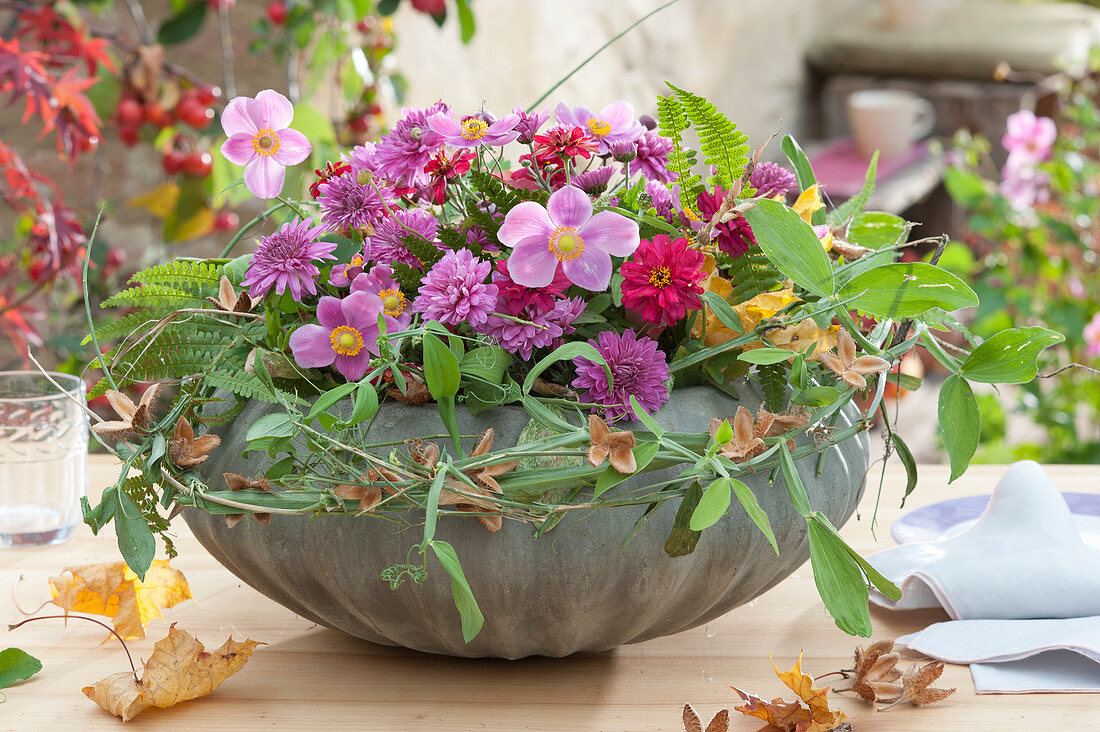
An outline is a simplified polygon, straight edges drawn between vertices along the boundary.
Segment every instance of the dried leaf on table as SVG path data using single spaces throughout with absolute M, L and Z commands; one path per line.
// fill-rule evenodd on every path
M 78 612 L 111 617 L 117 634 L 125 639 L 145 637 L 145 629 L 151 620 L 162 618 L 160 610 L 192 598 L 187 580 L 181 572 L 171 567 L 166 560 L 154 560 L 142 581 L 122 562 L 106 563 L 67 568 L 58 576 L 49 578 L 53 603 L 67 612 Z
M 685 704 L 683 710 L 683 721 L 686 732 L 728 732 L 729 728 L 729 711 L 724 709 L 716 713 L 704 730 L 701 719 L 690 704 Z
M 916 705 L 926 705 L 941 701 L 955 692 L 956 688 L 946 689 L 935 688 L 930 685 L 943 673 L 944 663 L 941 659 L 922 665 L 913 664 L 903 673 L 897 684 L 897 698 L 878 697 L 880 701 L 891 702 L 885 707 L 879 707 L 880 712 L 899 703 L 906 702 Z
M 828 732 L 841 726 L 847 719 L 843 712 L 830 710 L 826 694 L 830 687 L 814 688 L 812 677 L 802 672 L 801 667 L 802 654 L 789 672 L 781 672 L 773 663 L 773 669 L 779 679 L 791 689 L 806 706 L 797 701 L 789 702 L 779 697 L 769 702 L 731 686 L 747 703 L 734 709 L 743 714 L 756 717 L 787 732 Z
M 82 689 L 83 693 L 107 711 L 127 721 L 151 706 L 165 708 L 209 694 L 229 676 L 240 670 L 260 643 L 252 640 L 237 642 L 230 638 L 216 651 L 206 652 L 202 643 L 185 631 L 177 629 L 173 623 L 167 636 L 155 644 L 153 653 L 145 663 L 143 676 L 140 683 L 131 672 L 122 672 L 109 676 L 93 685 Z

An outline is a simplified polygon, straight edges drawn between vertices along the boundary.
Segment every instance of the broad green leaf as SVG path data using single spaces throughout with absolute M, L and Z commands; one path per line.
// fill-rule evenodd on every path
M 438 502 L 446 475 L 446 470 L 440 467 L 437 472 L 430 487 L 426 498 L 425 505 L 424 544 L 430 544 L 434 538 L 438 516 Z
M 320 414 L 326 411 L 355 390 L 358 385 L 356 382 L 350 382 L 340 385 L 329 390 L 320 395 L 307 415 L 306 419 L 306 423 L 315 418 Z
M 938 413 L 939 427 L 945 448 L 950 458 L 951 474 L 949 482 L 953 481 L 965 472 L 978 445 L 980 434 L 980 414 L 976 400 L 969 384 L 965 379 L 952 374 L 944 381 L 939 394 Z
M 826 406 L 835 403 L 840 396 L 839 390 L 834 387 L 828 386 L 818 386 L 803 390 L 795 395 L 791 400 L 796 404 L 817 407 Z
M 722 324 L 738 335 L 743 333 L 744 328 L 741 320 L 734 308 L 723 298 L 718 293 L 711 291 L 707 291 L 702 294 L 702 299 L 712 311 Z
M 702 488 L 697 480 L 691 484 L 681 502 L 677 512 L 671 532 L 664 546 L 664 550 L 669 557 L 687 556 L 693 552 L 701 535 L 699 531 L 695 531 L 690 528 L 690 521 L 702 495 Z
M 475 376 L 497 384 L 501 383 L 504 375 L 511 364 L 512 360 L 511 353 L 498 346 L 492 345 L 479 347 L 465 353 L 460 362 L 460 372 L 464 375 Z
M 690 518 L 689 527 L 692 531 L 700 531 L 713 525 L 725 514 L 731 504 L 731 482 L 729 478 L 719 478 L 711 483 L 703 493 Z
M 12 685 L 15 681 L 28 679 L 42 669 L 41 662 L 20 649 L 14 648 L 8 648 L 0 653 L 0 689 L 6 688 Z
M 119 551 L 130 568 L 142 581 L 150 566 L 155 554 L 155 538 L 144 517 L 132 500 L 123 490 L 118 490 L 116 494 L 117 503 L 114 513 L 114 520 Z
M 1062 334 L 1040 327 L 1026 327 L 1004 330 L 994 335 L 975 348 L 962 365 L 960 374 L 970 380 L 987 383 L 1025 383 L 1033 379 L 1038 372 L 1037 359 L 1043 350 L 1066 339 Z
M 896 585 L 885 577 L 872 565 L 849 545 L 840 535 L 827 516 L 820 512 L 815 511 L 810 518 L 811 522 L 815 523 L 824 528 L 840 543 L 866 575 L 870 582 L 889 599 L 896 601 L 901 598 L 901 591 Z
M 795 465 L 791 454 L 785 442 L 779 442 L 779 462 L 782 474 L 793 506 L 803 517 L 808 517 L 811 512 L 811 506 L 803 483 Z
M 442 541 L 433 541 L 429 544 L 438 559 L 451 578 L 451 587 L 453 599 L 460 614 L 464 640 L 468 643 L 478 635 L 484 624 L 484 618 L 462 569 L 457 553 L 449 543 Z
M 294 424 L 291 416 L 285 412 L 281 412 L 262 416 L 250 425 L 246 433 L 246 440 L 250 442 L 264 438 L 275 437 L 291 437 L 297 434 L 297 428 Z
M 841 287 L 838 298 L 849 302 L 850 306 L 873 315 L 891 318 L 905 318 L 915 316 L 937 307 L 947 310 L 976 306 L 978 302 L 977 295 L 964 281 L 947 271 L 930 264 L 916 262 L 885 264 L 858 274 Z
M 826 298 L 834 294 L 834 274 L 832 264 L 819 239 L 811 227 L 802 220 L 796 212 L 778 201 L 766 199 L 758 202 L 756 206 L 745 213 L 760 247 L 773 265 L 798 285 L 812 293 Z
M 613 376 L 603 357 L 595 347 L 585 341 L 574 341 L 562 345 L 540 360 L 529 372 L 523 383 L 523 394 L 529 393 L 536 378 L 551 365 L 559 361 L 572 361 L 578 358 L 583 358 L 603 366 L 610 382 Z
M 609 489 L 625 480 L 641 473 L 644 469 L 653 460 L 660 448 L 660 444 L 654 440 L 637 444 L 632 450 L 637 467 L 636 473 L 630 474 L 622 474 L 609 465 L 597 480 L 593 494 L 593 501 Z
M 664 431 L 655 420 L 642 406 L 635 396 L 631 395 L 629 398 L 631 408 L 637 420 L 641 423 L 651 432 L 659 438 L 663 436 Z
M 750 488 L 740 480 L 730 478 L 730 483 L 735 495 L 750 518 L 765 536 L 778 557 L 779 552 L 776 540 L 772 531 L 767 513 L 762 508 Z
M 460 37 L 463 44 L 468 44 L 473 37 L 476 31 L 476 24 L 474 16 L 469 4 L 471 0 L 457 0 L 457 7 L 460 32 Z
M 851 635 L 870 637 L 872 630 L 869 611 L 869 592 L 860 568 L 839 539 L 816 521 L 809 519 L 807 523 L 811 563 L 817 589 L 827 609 L 840 629 Z
M 356 425 L 374 416 L 378 412 L 379 404 L 376 388 L 368 381 L 364 380 L 358 383 L 356 391 L 356 396 L 352 411 L 347 420 L 339 423 L 339 428 L 345 428 Z
M 524 408 L 533 420 L 545 426 L 563 432 L 572 432 L 576 428 L 563 418 L 559 412 L 544 403 L 536 397 L 528 395 L 521 397 Z
M 785 135 L 781 143 L 781 147 L 794 169 L 799 189 L 805 191 L 817 183 L 816 177 L 809 160 L 794 137 L 790 135 Z
M 850 243 L 873 249 L 880 249 L 903 241 L 907 233 L 907 222 L 902 218 L 893 214 L 883 212 L 871 211 L 856 215 L 847 230 L 847 238 Z
M 730 424 L 728 419 L 721 422 L 714 435 L 714 443 L 717 445 L 725 445 L 734 439 L 735 434 Z
M 796 355 L 793 351 L 779 348 L 758 348 L 742 352 L 738 357 L 739 360 L 758 365 L 771 365 L 789 360 Z
M 460 373 L 457 359 L 451 349 L 447 346 L 437 337 L 429 332 L 423 336 L 424 367 L 426 384 L 430 393 L 437 401 L 444 396 L 454 396 L 458 391 L 460 383 Z
M 917 486 L 918 476 L 916 461 L 910 449 L 900 436 L 895 433 L 891 434 L 891 441 L 899 458 L 905 468 L 907 477 L 907 482 L 900 506 L 903 508 L 907 498 Z
M 180 11 L 166 20 L 160 27 L 157 34 L 157 42 L 163 45 L 171 45 L 181 43 L 197 35 L 204 23 L 207 7 L 207 2 L 189 2 Z

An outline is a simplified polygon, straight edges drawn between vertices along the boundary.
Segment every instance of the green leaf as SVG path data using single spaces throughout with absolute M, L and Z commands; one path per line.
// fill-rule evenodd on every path
M 674 521 L 673 527 L 663 549 L 669 557 L 685 556 L 691 554 L 695 549 L 701 533 L 690 528 L 690 522 L 695 510 L 698 505 L 702 495 L 700 483 L 696 481 L 691 484 L 681 502 Z
M 332 122 L 323 114 L 315 108 L 307 104 L 300 103 L 294 106 L 294 115 L 290 127 L 303 133 L 309 140 L 315 149 L 320 144 L 326 143 L 331 144 L 336 144 L 336 134 Z
M 956 375 L 951 375 L 944 381 L 939 394 L 938 413 L 939 427 L 945 448 L 950 458 L 951 474 L 949 482 L 953 481 L 965 472 L 978 445 L 980 434 L 980 413 L 972 389 L 966 380 Z
M 810 518 L 815 523 L 826 529 L 840 543 L 866 575 L 870 582 L 889 599 L 896 601 L 900 599 L 902 594 L 899 588 L 884 576 L 872 565 L 849 545 L 840 535 L 827 516 L 820 512 L 815 511 Z
M 6 688 L 12 685 L 15 681 L 28 679 L 42 669 L 42 663 L 37 659 L 18 648 L 8 648 L 0 653 L 0 689 Z
M 789 360 L 797 354 L 789 350 L 778 348 L 759 348 L 742 352 L 738 357 L 739 360 L 758 365 L 771 365 Z
M 692 531 L 700 531 L 713 525 L 724 516 L 731 503 L 731 482 L 729 478 L 719 478 L 711 483 L 703 493 L 690 518 L 689 527 Z
M 630 405 L 636 419 L 658 438 L 664 436 L 664 431 L 655 420 L 642 406 L 635 396 L 631 395 L 629 398 Z
M 892 246 L 900 242 L 907 235 L 908 223 L 902 218 L 890 213 L 872 211 L 856 215 L 848 228 L 847 239 L 851 243 L 877 250 L 887 246 Z
M 986 184 L 982 177 L 976 173 L 950 166 L 944 170 L 944 185 L 949 195 L 960 205 L 967 208 L 975 206 L 986 198 Z
M 835 403 L 840 396 L 839 390 L 834 387 L 828 386 L 818 386 L 803 390 L 796 394 L 791 400 L 796 404 L 807 406 L 820 407 L 829 405 Z
M 702 296 L 703 301 L 709 306 L 721 323 L 732 331 L 737 334 L 743 333 L 744 328 L 741 320 L 737 313 L 731 305 L 717 293 L 712 291 L 705 291 Z
M 458 391 L 460 383 L 460 373 L 457 356 L 439 338 L 430 333 L 426 333 L 423 338 L 424 363 L 426 384 L 430 393 L 437 401 L 444 396 L 454 396 Z
M 484 624 L 484 618 L 462 569 L 457 553 L 449 543 L 442 541 L 431 541 L 429 545 L 444 568 L 450 576 L 452 595 L 456 606 L 460 613 L 464 640 L 468 643 L 478 635 Z
M 306 423 L 313 419 L 333 406 L 356 389 L 358 385 L 356 382 L 349 382 L 340 385 L 329 390 L 320 395 L 309 412 L 306 417 Z
M 472 11 L 469 4 L 470 0 L 457 0 L 457 7 L 460 32 L 460 37 L 463 44 L 468 44 L 473 37 L 476 31 L 476 22 Z
M 801 287 L 814 294 L 824 297 L 832 296 L 834 288 L 834 275 L 831 262 L 819 239 L 811 227 L 802 220 L 796 212 L 778 201 L 766 199 L 758 202 L 756 206 L 745 213 L 759 245 L 772 264 Z
M 815 583 L 825 605 L 838 627 L 849 634 L 869 638 L 872 631 L 869 612 L 869 592 L 862 572 L 843 544 L 834 534 L 814 520 L 807 521 L 811 562 Z
M 344 429 L 358 424 L 374 416 L 378 412 L 379 404 L 376 388 L 368 381 L 362 381 L 357 384 L 356 396 L 352 411 L 347 420 L 337 424 L 339 428 Z
M 779 552 L 777 542 L 772 531 L 767 513 L 762 508 L 750 488 L 740 480 L 730 478 L 730 484 L 736 496 L 748 515 L 769 542 L 778 557 Z
M 426 496 L 425 507 L 424 544 L 428 545 L 433 541 L 438 518 L 438 503 L 447 471 L 441 467 L 437 472 Z
M 297 428 L 294 424 L 291 416 L 286 412 L 263 415 L 248 427 L 245 438 L 248 442 L 270 437 L 291 437 L 297 434 Z
M 1043 350 L 1066 339 L 1062 334 L 1040 327 L 1026 327 L 1004 330 L 997 333 L 976 347 L 962 365 L 960 374 L 972 381 L 988 383 L 1025 383 L 1032 380 L 1038 372 L 1037 360 Z
M 593 501 L 609 489 L 625 480 L 641 473 L 644 469 L 653 460 L 660 448 L 660 444 L 655 441 L 648 441 L 636 445 L 632 450 L 637 467 L 634 474 L 622 474 L 609 465 L 597 480 L 593 494 Z
M 400 4 L 400 0 L 379 0 L 377 7 L 377 11 L 380 16 L 388 16 L 393 14 L 397 9 Z
M 190 2 L 179 12 L 167 19 L 160 27 L 157 34 L 157 42 L 163 45 L 172 45 L 184 42 L 198 34 L 204 23 L 207 7 L 207 2 Z
M 779 462 L 782 474 L 793 506 L 802 516 L 807 517 L 811 514 L 811 508 L 805 488 L 785 441 L 779 443 Z
M 721 422 L 714 435 L 714 444 L 719 445 L 724 445 L 728 443 L 734 438 L 735 434 L 730 424 L 728 419 Z
M 838 298 L 849 302 L 850 306 L 873 315 L 891 318 L 904 318 L 916 316 L 937 307 L 947 310 L 976 306 L 979 298 L 966 283 L 954 274 L 933 265 L 921 262 L 885 264 L 858 274 L 840 288 Z
M 533 367 L 524 380 L 522 390 L 524 394 L 529 393 L 536 378 L 551 365 L 559 361 L 572 361 L 582 357 L 603 366 L 607 374 L 609 383 L 612 381 L 612 374 L 603 357 L 595 347 L 585 341 L 573 341 L 559 347 L 543 358 Z
M 892 433 L 891 437 L 891 441 L 900 460 L 905 468 L 907 477 L 907 484 L 901 502 L 900 507 L 904 507 L 905 501 L 917 486 L 918 476 L 916 461 L 911 451 L 905 442 L 896 433 Z
M 809 160 L 794 137 L 790 135 L 785 135 L 780 146 L 794 169 L 799 189 L 805 191 L 817 183 L 816 177 Z
M 118 490 L 116 494 L 117 503 L 114 514 L 114 520 L 119 551 L 130 568 L 142 581 L 151 564 L 155 554 L 155 538 L 145 518 L 129 496 L 122 490 Z

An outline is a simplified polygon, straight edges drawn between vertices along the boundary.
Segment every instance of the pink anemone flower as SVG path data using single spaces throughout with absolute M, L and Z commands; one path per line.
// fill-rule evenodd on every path
M 1006 120 L 1006 132 L 1002 139 L 1002 144 L 1015 164 L 1026 162 L 1034 163 L 1041 162 L 1047 158 L 1057 137 L 1056 123 L 1051 118 L 1039 117 L 1029 110 L 1021 110 L 1009 116 Z
M 480 145 L 490 145 L 503 146 L 517 139 L 519 131 L 515 129 L 521 120 L 518 114 L 509 114 L 490 124 L 476 115 L 464 117 L 460 123 L 445 113 L 437 113 L 427 120 L 429 127 L 441 136 L 446 144 L 456 148 L 468 148 Z
M 265 199 L 274 198 L 282 192 L 286 167 L 300 163 L 310 155 L 312 148 L 306 136 L 299 131 L 289 128 L 294 112 L 292 103 L 280 93 L 267 89 L 258 93 L 255 98 L 237 97 L 231 100 L 222 115 L 222 127 L 228 138 L 221 147 L 222 155 L 232 163 L 245 166 L 244 181 L 248 190 L 258 197 Z
M 589 136 L 598 142 L 600 155 L 609 153 L 609 143 L 616 141 L 634 141 L 642 137 L 647 129 L 635 119 L 633 106 L 624 101 L 617 101 L 606 106 L 597 113 L 592 112 L 583 106 L 579 106 L 571 110 L 560 102 L 555 111 L 558 122 L 563 125 L 579 127 Z
M 592 215 L 592 205 L 588 196 L 577 187 L 565 186 L 550 195 L 546 208 L 533 201 L 523 202 L 509 211 L 498 233 L 499 241 L 513 249 L 507 263 L 509 273 L 513 281 L 526 287 L 539 288 L 548 286 L 554 279 L 559 267 L 572 283 L 593 292 L 603 291 L 608 287 L 612 273 L 612 256 L 625 257 L 633 254 L 639 245 L 639 228 L 636 222 L 617 213 L 604 211 Z
M 355 292 L 342 299 L 325 295 L 320 299 L 316 313 L 319 324 L 305 324 L 290 334 L 289 345 L 296 363 L 303 368 L 317 368 L 333 365 L 348 381 L 357 381 L 367 373 L 372 353 L 377 355 L 378 317 L 383 312 L 383 304 L 378 296 L 365 292 Z

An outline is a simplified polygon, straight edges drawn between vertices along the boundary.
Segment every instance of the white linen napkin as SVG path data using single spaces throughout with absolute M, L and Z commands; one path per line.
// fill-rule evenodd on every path
M 978 693 L 1024 693 L 1034 691 L 1100 691 L 1100 550 L 1082 542 L 1065 501 L 1036 462 L 1024 461 L 1013 464 L 998 484 L 985 511 L 974 526 L 959 536 L 939 542 L 906 544 L 869 557 L 877 569 L 900 586 L 904 596 L 896 603 L 872 590 L 871 602 L 890 609 L 944 608 L 954 620 L 906 637 L 913 649 L 953 663 L 970 663 Z M 1069 673 L 1071 667 L 1091 670 L 1084 674 Z

